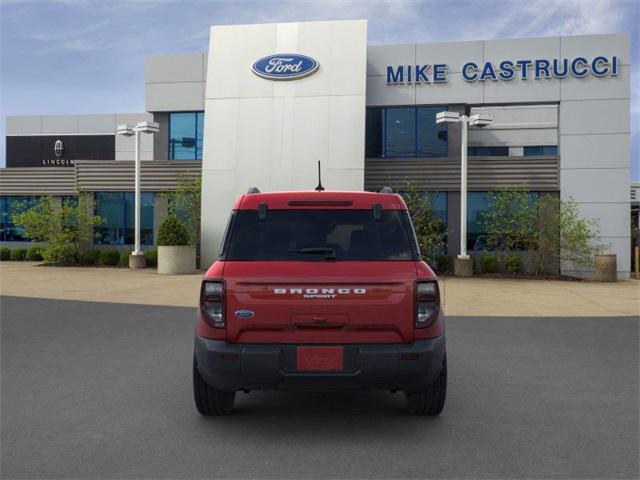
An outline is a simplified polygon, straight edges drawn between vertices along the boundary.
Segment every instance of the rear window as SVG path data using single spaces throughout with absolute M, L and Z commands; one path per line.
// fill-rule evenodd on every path
M 374 218 L 373 210 L 267 210 L 265 218 L 260 220 L 258 211 L 239 210 L 235 214 L 231 221 L 223 249 L 222 256 L 227 260 L 290 261 L 339 260 L 358 261 L 403 261 L 414 260 L 418 255 L 407 211 L 381 211 L 378 219 Z

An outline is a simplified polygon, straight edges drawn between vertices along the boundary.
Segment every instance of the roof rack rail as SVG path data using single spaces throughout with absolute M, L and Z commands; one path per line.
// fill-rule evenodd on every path
M 388 194 L 392 194 L 394 193 L 392 188 L 388 186 L 383 186 L 385 187 L 382 187 L 379 193 Z
M 247 194 L 257 194 L 261 193 L 259 189 L 256 187 L 252 187 L 248 189 Z

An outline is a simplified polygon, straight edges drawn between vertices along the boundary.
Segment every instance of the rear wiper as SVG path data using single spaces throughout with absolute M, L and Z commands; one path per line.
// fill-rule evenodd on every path
M 316 254 L 324 254 L 326 259 L 336 259 L 336 253 L 333 248 L 317 247 L 308 247 L 310 248 L 293 249 L 288 251 L 288 253 Z

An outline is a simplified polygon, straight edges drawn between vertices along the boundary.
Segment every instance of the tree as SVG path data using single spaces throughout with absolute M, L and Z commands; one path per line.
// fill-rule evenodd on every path
M 558 271 L 561 266 L 571 270 L 589 269 L 593 267 L 595 255 L 606 247 L 598 241 L 599 233 L 599 225 L 595 219 L 585 219 L 580 216 L 578 205 L 571 198 L 563 200 L 551 195 L 545 195 L 537 202 L 538 222 L 538 228 L 536 232 L 535 250 L 532 256 L 534 272 L 538 274 L 545 272 Z
M 195 245 L 200 244 L 201 218 L 201 198 L 202 182 L 200 176 L 195 176 L 184 173 L 181 173 L 178 180 L 178 184 L 175 192 L 169 192 L 164 195 L 168 198 L 168 204 L 169 214 L 175 215 L 186 228 L 189 236 L 189 243 Z
M 437 255 L 445 252 L 447 231 L 444 222 L 438 217 L 435 214 L 432 207 L 432 194 L 428 192 L 424 192 L 418 191 L 412 183 L 407 183 L 405 192 L 402 194 L 410 214 L 414 227 L 422 256 L 430 263 L 434 264 Z
M 518 189 L 506 189 L 488 193 L 489 200 L 487 209 L 481 215 L 481 222 L 487 235 L 487 244 L 495 250 L 502 251 L 526 250 L 532 247 L 535 241 L 536 217 L 536 199 L 527 190 L 516 188 Z
M 25 203 L 19 203 L 15 206 L 11 216 L 13 223 L 24 227 L 24 236 L 33 241 L 39 241 L 47 243 L 42 252 L 43 259 L 46 263 L 57 264 L 70 264 L 77 263 L 81 246 L 92 239 L 94 227 L 101 224 L 105 221 L 100 217 L 91 213 L 92 209 L 91 201 L 81 194 L 77 201 L 73 199 L 64 199 L 60 205 L 50 197 L 41 197 L 35 205 L 30 207 Z

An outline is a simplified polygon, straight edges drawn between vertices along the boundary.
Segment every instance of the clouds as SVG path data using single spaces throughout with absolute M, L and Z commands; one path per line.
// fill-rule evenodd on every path
M 383 44 L 622 32 L 631 32 L 635 85 L 640 77 L 638 26 L 640 22 L 640 2 L 633 0 L 450 0 L 416 1 L 408 0 L 364 1 L 333 0 L 317 1 L 297 0 L 235 1 L 87 0 L 23 1 L 3 0 L 0 4 L 2 91 L 2 121 L 7 114 L 115 112 L 144 110 L 144 57 L 150 53 L 203 51 L 207 49 L 210 24 L 221 24 L 364 18 L 369 19 L 369 44 Z M 638 157 L 639 101 L 637 88 L 633 88 L 634 152 Z

